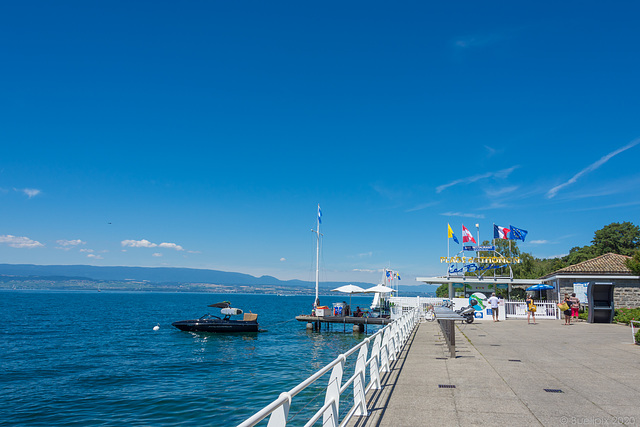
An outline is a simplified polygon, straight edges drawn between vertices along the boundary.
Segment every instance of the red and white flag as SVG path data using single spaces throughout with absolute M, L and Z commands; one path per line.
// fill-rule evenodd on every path
M 463 239 L 463 243 L 471 241 L 471 242 L 476 243 L 477 243 L 470 232 L 469 231 L 463 224 L 462 227 L 462 231 Z

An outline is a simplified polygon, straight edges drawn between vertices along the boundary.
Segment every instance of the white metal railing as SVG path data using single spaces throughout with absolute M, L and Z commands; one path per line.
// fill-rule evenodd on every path
M 423 317 L 429 305 L 438 306 L 443 305 L 445 301 L 450 301 L 446 298 L 404 297 L 390 297 L 391 311 L 391 318 L 398 318 L 404 314 L 414 309 L 418 310 L 420 316 Z M 560 315 L 557 305 L 557 301 L 549 300 L 533 300 L 538 310 L 534 313 L 537 319 L 557 319 Z M 527 318 L 527 306 L 525 300 L 504 300 L 504 307 L 506 318 Z
M 448 301 L 448 298 L 432 297 L 390 297 L 391 311 L 391 318 L 395 319 L 417 308 L 420 317 L 424 317 L 424 315 L 430 305 L 437 307 L 443 305 L 444 301 Z
M 313 426 L 321 417 L 323 427 L 336 427 L 346 425 L 353 416 L 364 416 L 368 414 L 366 398 L 366 393 L 373 389 L 381 389 L 381 379 L 384 374 L 390 372 L 390 363 L 397 359 L 402 348 L 418 323 L 418 310 L 412 310 L 394 321 L 345 353 L 340 355 L 333 361 L 298 385 L 287 392 L 281 393 L 279 397 L 271 403 L 242 423 L 237 427 L 245 427 L 254 426 L 269 416 L 267 427 L 281 427 L 287 425 L 289 411 L 295 397 L 301 392 L 331 371 L 323 405 L 304 426 Z M 353 405 L 341 422 L 339 414 L 341 396 L 351 386 L 353 391 Z M 346 359 L 357 353 L 354 374 L 343 383 L 342 380 Z M 371 345 L 371 357 L 368 357 L 370 343 Z M 367 382 L 367 366 L 369 374 Z
M 636 332 L 634 324 L 636 324 L 640 325 L 640 321 L 634 320 L 630 320 L 630 324 L 632 332 L 632 337 L 633 341 L 631 342 L 635 343 L 635 334 Z
M 557 319 L 559 310 L 557 306 L 557 301 L 537 300 L 533 300 L 536 307 L 535 317 L 538 319 Z M 519 318 L 526 318 L 528 314 L 527 311 L 527 303 L 523 300 L 505 300 L 505 311 L 506 317 Z

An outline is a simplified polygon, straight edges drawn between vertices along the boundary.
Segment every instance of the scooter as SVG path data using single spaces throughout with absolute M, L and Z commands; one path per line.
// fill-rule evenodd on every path
M 474 300 L 471 300 L 469 306 L 456 310 L 455 313 L 456 313 L 464 317 L 464 319 L 468 324 L 473 323 L 473 322 L 475 318 L 475 307 L 478 303 Z

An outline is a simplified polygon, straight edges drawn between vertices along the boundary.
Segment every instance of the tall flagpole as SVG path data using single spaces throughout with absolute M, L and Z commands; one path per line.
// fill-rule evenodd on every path
M 320 220 L 321 214 L 320 206 L 318 203 L 317 225 L 317 229 L 312 231 L 317 235 L 316 256 L 316 264 L 315 287 L 315 294 L 314 309 L 320 305 L 319 298 L 319 244 L 320 230 L 321 218 Z

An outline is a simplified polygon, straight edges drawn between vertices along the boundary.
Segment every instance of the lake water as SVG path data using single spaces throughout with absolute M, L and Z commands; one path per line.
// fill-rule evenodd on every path
M 0 291 L 0 425 L 199 425 L 230 426 L 238 424 L 330 362 L 341 353 L 359 343 L 366 335 L 353 333 L 348 324 L 346 334 L 339 325 L 333 331 L 309 332 L 305 323 L 293 320 L 296 315 L 310 313 L 314 296 L 293 296 L 186 293 Z M 232 306 L 259 314 L 260 327 L 268 331 L 257 334 L 201 334 L 182 332 L 171 326 L 172 321 L 196 318 L 206 313 L 219 314 L 219 310 L 206 305 L 225 300 L 232 301 Z M 307 409 L 304 401 L 322 392 L 327 385 L 323 381 L 295 400 L 290 412 L 291 425 L 304 425 L 312 408 L 318 409 L 324 399 L 323 394 Z M 370 297 L 353 297 L 351 306 L 369 307 Z M 320 297 L 323 304 L 343 301 L 346 297 Z M 369 335 L 378 329 L 370 327 Z M 152 330 L 159 323 L 160 330 Z

